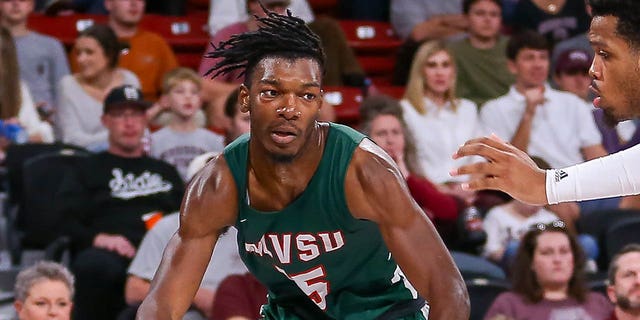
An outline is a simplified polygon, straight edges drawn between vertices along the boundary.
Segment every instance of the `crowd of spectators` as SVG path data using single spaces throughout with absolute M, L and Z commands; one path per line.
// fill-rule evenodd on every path
M 23 270 L 15 285 L 15 309 L 19 319 L 37 319 L 38 312 L 69 319 L 132 319 L 160 263 L 162 251 L 179 226 L 179 210 L 185 186 L 211 158 L 240 135 L 249 131 L 250 115 L 241 109 L 236 97 L 245 77 L 240 69 L 223 76 L 208 73 L 219 60 L 205 55 L 222 41 L 257 28 L 264 9 L 300 16 L 321 39 L 326 57 L 324 86 L 362 88 L 357 128 L 385 150 L 397 164 L 415 201 L 432 221 L 465 277 L 472 275 L 509 281 L 511 290 L 496 297 L 484 319 L 625 319 L 640 314 L 640 246 L 627 246 L 609 261 L 603 260 L 602 236 L 582 232 L 580 221 L 585 216 L 601 214 L 599 210 L 640 210 L 638 197 L 540 207 L 527 205 L 500 194 L 464 191 L 461 185 L 467 178 L 451 178 L 449 170 L 473 159 L 452 160 L 452 155 L 461 143 L 476 136 L 494 134 L 533 156 L 549 168 L 564 167 L 625 149 L 640 142 L 639 120 L 629 120 L 613 126 L 591 103 L 589 67 L 594 53 L 586 40 L 591 10 L 585 0 L 415 0 L 337 1 L 334 12 L 318 14 L 307 0 L 210 0 L 208 29 L 211 39 L 202 43 L 203 56 L 197 71 L 180 65 L 172 46 L 161 36 L 139 26 L 145 13 L 184 15 L 190 1 L 98 0 L 1 0 L 0 9 L 0 163 L 11 145 L 66 143 L 90 152 L 59 185 L 55 209 L 65 219 L 53 227 L 71 240 L 68 267 L 45 261 Z M 202 284 L 185 319 L 256 319 L 267 290 L 246 270 L 239 257 L 233 227 L 218 242 Z M 386 81 L 372 82 L 340 24 L 340 18 L 385 22 L 392 28 L 401 44 L 389 59 L 395 61 L 395 70 Z M 71 47 L 66 48 L 58 39 L 29 29 L 29 17 L 46 14 L 106 14 L 106 24 L 97 23 L 79 31 Z M 609 265 L 607 296 L 589 290 L 585 277 L 602 280 Z M 331 103 L 325 102 L 319 118 L 340 121 Z M 391 85 L 401 88 L 397 97 L 378 94 L 378 89 Z M 463 243 L 470 232 L 483 232 L 481 242 Z M 7 132 L 9 124 L 23 130 L 23 139 Z

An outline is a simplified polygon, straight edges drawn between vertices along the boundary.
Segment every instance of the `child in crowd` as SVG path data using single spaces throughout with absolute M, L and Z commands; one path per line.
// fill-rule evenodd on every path
M 531 205 L 515 200 L 509 202 L 492 208 L 487 214 L 484 221 L 484 228 L 487 234 L 487 239 L 484 249 L 484 255 L 491 260 L 497 263 L 502 264 L 511 260 L 515 254 L 520 240 L 523 234 L 527 232 L 530 227 L 540 223 L 544 224 L 552 222 L 559 219 L 555 214 L 540 206 Z
M 151 135 L 151 147 L 150 152 L 151 156 L 165 161 L 175 166 L 185 182 L 187 178 L 186 172 L 189 164 L 193 158 L 206 152 L 215 151 L 221 152 L 224 147 L 224 138 L 198 126 L 196 116 L 203 104 L 200 97 L 201 85 L 201 78 L 193 71 L 187 68 L 177 68 L 167 73 L 163 80 L 163 93 L 171 115 L 171 119 L 168 125 Z
M 505 204 L 494 207 L 487 214 L 484 221 L 484 228 L 487 235 L 487 239 L 484 249 L 484 255 L 489 259 L 497 263 L 507 270 L 509 269 L 519 247 L 522 236 L 532 228 L 555 221 L 561 221 L 556 214 L 544 207 L 531 205 L 515 200 L 513 200 Z M 578 234 L 577 239 L 586 256 L 586 272 L 597 272 L 597 267 L 595 261 L 599 254 L 599 250 L 596 240 L 591 235 L 585 234 Z M 570 232 L 575 235 L 575 227 L 572 220 L 562 224 Z

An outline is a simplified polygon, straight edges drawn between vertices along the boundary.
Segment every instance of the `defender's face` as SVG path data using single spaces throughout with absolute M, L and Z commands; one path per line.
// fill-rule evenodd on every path
M 251 123 L 251 142 L 262 149 L 276 161 L 291 161 L 297 157 L 308 143 L 314 143 L 309 140 L 314 128 L 322 103 L 321 80 L 321 69 L 316 61 L 306 58 L 301 58 L 293 60 L 275 57 L 268 57 L 259 62 L 252 73 L 249 88 L 242 86 L 240 94 L 240 102 L 242 106 L 242 111 L 250 111 Z
M 614 122 L 628 119 L 640 115 L 640 92 L 638 88 L 640 84 L 640 55 L 636 49 L 630 47 L 628 41 L 620 37 L 616 31 L 618 18 L 611 16 L 594 16 L 589 33 L 589 39 L 594 50 L 595 54 L 590 70 L 590 74 L 593 79 L 591 87 L 596 97 L 593 102 L 595 106 L 603 109 L 609 120 Z

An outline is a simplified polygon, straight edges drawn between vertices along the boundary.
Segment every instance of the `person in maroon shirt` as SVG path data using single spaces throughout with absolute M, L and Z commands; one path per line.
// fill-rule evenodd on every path
M 425 177 L 419 174 L 420 170 L 416 155 L 415 147 L 402 116 L 402 109 L 396 100 L 385 95 L 369 96 L 363 101 L 360 107 L 360 113 L 362 121 L 361 131 L 368 136 L 388 153 L 397 164 L 407 183 L 410 193 L 418 204 L 434 223 L 442 237 L 446 239 L 451 235 L 445 234 L 452 231 L 447 226 L 454 225 L 460 211 L 467 206 L 464 201 L 452 195 L 443 192 Z

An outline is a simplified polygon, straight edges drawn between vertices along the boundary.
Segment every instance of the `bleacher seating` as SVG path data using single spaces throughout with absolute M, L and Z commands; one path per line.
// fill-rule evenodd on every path
M 336 16 L 338 9 L 338 0 L 307 0 L 313 11 L 315 15 L 323 15 L 323 14 L 327 15 Z
M 637 231 L 640 230 L 640 216 L 635 216 L 620 220 L 612 224 L 608 229 L 605 238 L 605 248 L 608 258 L 608 262 L 621 249 L 626 245 L 632 243 L 640 243 L 640 233 Z
M 31 14 L 28 20 L 28 26 L 32 29 L 38 32 L 49 35 L 58 39 L 69 49 L 74 43 L 77 36 L 80 31 L 96 23 L 107 23 L 107 16 L 103 15 L 78 14 L 62 17 L 55 17 L 38 14 Z
M 495 299 L 498 295 L 509 290 L 510 286 L 508 282 L 503 280 L 479 278 L 466 281 L 466 284 L 469 294 L 471 309 L 469 320 L 482 320 L 485 314 Z
M 376 84 L 389 84 L 395 61 L 398 48 L 402 43 L 401 39 L 397 36 L 388 22 L 349 20 L 340 20 L 339 23 L 345 34 L 350 47 L 354 49 L 357 58 L 367 75 L 371 77 Z
M 600 249 L 600 253 L 597 260 L 598 268 L 601 270 L 607 270 L 609 263 L 609 259 L 615 252 L 611 253 L 607 252 L 607 247 L 606 243 L 607 233 L 610 227 L 621 221 L 631 218 L 640 217 L 640 210 L 629 210 L 613 209 L 611 210 L 602 210 L 590 212 L 583 212 L 577 221 L 577 225 L 579 232 L 591 235 L 596 238 Z
M 190 15 L 181 17 L 154 15 L 147 14 L 140 23 L 141 28 L 158 33 L 167 41 L 174 51 L 179 64 L 183 66 L 197 70 L 210 37 L 207 22 L 208 17 L 204 15 Z
M 152 14 L 146 14 L 140 22 L 140 27 L 160 34 L 173 49 L 180 65 L 197 69 L 206 46 L 210 37 L 207 30 L 207 15 L 198 14 L 183 16 L 167 16 Z M 107 16 L 101 15 L 78 14 L 65 17 L 53 17 L 35 14 L 29 17 L 29 26 L 34 30 L 58 38 L 69 50 L 81 30 L 97 23 L 107 23 Z
M 8 156 L 19 158 L 22 170 L 10 170 L 14 174 L 20 174 L 19 183 L 15 183 L 10 189 L 11 196 L 14 200 L 15 204 L 7 215 L 9 249 L 14 265 L 20 264 L 25 250 L 36 251 L 41 250 L 42 255 L 51 254 L 59 258 L 64 250 L 68 245 L 68 240 L 61 238 L 58 228 L 62 218 L 53 206 L 57 190 L 66 174 L 70 172 L 78 158 L 87 155 L 86 151 L 74 146 L 59 144 L 26 144 L 13 146 L 9 151 Z
M 335 106 L 336 121 L 353 127 L 357 127 L 360 121 L 359 106 L 362 101 L 364 96 L 361 88 L 353 87 L 331 86 L 324 86 L 324 96 L 327 101 Z M 399 99 L 404 92 L 404 87 L 388 86 L 376 86 L 377 93 L 386 94 L 395 98 Z
M 208 16 L 209 12 L 210 0 L 187 0 L 187 14 L 189 15 L 194 14 L 198 14 Z
M 389 85 L 395 61 L 397 49 L 402 43 L 393 30 L 388 22 L 350 20 L 339 20 L 339 24 L 345 33 L 349 46 L 353 48 L 359 62 L 368 76 L 378 85 Z M 155 32 L 161 35 L 169 44 L 173 48 L 180 65 L 197 69 L 210 37 L 207 23 L 208 15 L 200 12 L 183 16 L 166 16 L 154 14 L 146 14 L 140 23 L 141 28 Z M 40 14 L 34 14 L 29 17 L 29 27 L 36 31 L 58 38 L 69 50 L 74 43 L 79 31 L 96 23 L 107 23 L 108 17 L 104 15 L 78 14 L 61 17 L 53 17 Z M 311 1 L 311 5 L 320 9 L 334 8 L 337 1 Z

